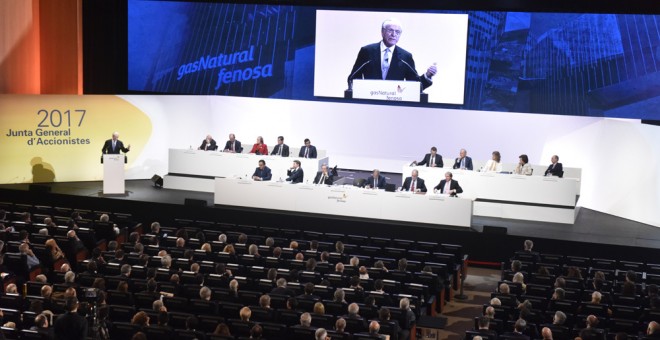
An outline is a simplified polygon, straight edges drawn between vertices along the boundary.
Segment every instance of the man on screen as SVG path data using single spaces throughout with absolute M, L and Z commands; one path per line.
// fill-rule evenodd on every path
M 288 171 L 287 169 L 287 174 L 289 177 L 285 180 L 293 183 L 301 183 L 303 180 L 304 174 L 303 169 L 299 166 L 301 166 L 301 162 L 298 160 L 294 160 L 293 162 L 293 166 Z
M 255 169 L 254 175 L 253 173 L 252 179 L 256 181 L 270 181 L 272 177 L 271 169 L 266 166 L 265 160 L 259 160 L 258 164 L 260 165 Z
M 401 22 L 397 19 L 391 18 L 384 21 L 381 26 L 381 30 L 382 40 L 377 43 L 367 45 L 362 47 L 359 52 L 354 65 L 349 76 L 349 83 L 356 78 L 368 79 L 399 80 L 420 81 L 422 90 L 432 85 L 432 78 L 437 72 L 437 67 L 432 64 L 422 76 L 418 75 L 415 66 L 412 54 L 397 45 L 403 31 Z
M 284 137 L 282 136 L 278 136 L 278 140 L 277 145 L 276 145 L 271 153 L 271 155 L 275 155 L 284 157 L 288 157 L 289 155 L 289 146 L 283 143 L 284 139 Z
M 102 149 L 102 154 L 120 154 L 120 151 L 125 153 L 130 151 L 130 144 L 125 148 L 122 141 L 118 140 L 119 134 L 118 132 L 113 132 L 111 139 L 106 140 Z
M 205 139 L 203 141 L 200 147 L 198 147 L 198 150 L 210 151 L 214 151 L 217 150 L 217 144 L 215 140 L 213 139 L 211 135 L 207 135 Z
M 315 146 L 311 145 L 311 142 L 309 138 L 307 138 L 303 141 L 305 145 L 301 147 L 299 154 L 299 157 L 305 158 L 309 158 L 313 159 L 317 158 L 317 150 Z
M 319 184 L 332 185 L 334 180 L 332 174 L 330 174 L 328 168 L 326 164 L 322 164 L 321 171 L 317 172 L 317 173 L 313 182 L 315 184 Z
M 224 150 L 224 152 L 237 153 L 241 153 L 243 149 L 241 146 L 241 142 L 237 140 L 236 140 L 235 136 L 233 133 L 229 134 L 229 139 L 226 143 Z

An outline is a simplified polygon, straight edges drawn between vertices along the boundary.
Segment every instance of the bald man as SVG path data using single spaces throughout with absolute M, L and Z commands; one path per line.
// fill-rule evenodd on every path
M 646 339 L 660 339 L 660 324 L 655 321 L 651 321 L 648 326 L 646 336 L 647 334 Z
M 437 72 L 437 65 L 432 65 L 421 76 L 417 72 L 412 54 L 399 46 L 398 43 L 403 33 L 403 25 L 397 18 L 390 18 L 383 21 L 380 28 L 382 40 L 378 42 L 364 46 L 360 50 L 348 79 L 350 85 L 353 79 L 370 79 L 397 80 L 420 81 L 422 90 L 432 85 L 432 78 Z
M 114 132 L 111 139 L 106 140 L 102 149 L 102 154 L 120 154 L 120 151 L 126 153 L 130 151 L 130 144 L 125 148 L 123 142 L 118 139 L 119 135 L 119 132 Z

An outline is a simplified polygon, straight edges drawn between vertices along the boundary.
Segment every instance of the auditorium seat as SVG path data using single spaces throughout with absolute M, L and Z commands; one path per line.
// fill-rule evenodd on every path
M 203 314 L 197 314 L 198 322 L 198 330 L 205 332 L 210 333 L 214 332 L 218 324 L 226 322 L 223 317 L 217 315 Z
M 111 323 L 108 331 L 111 336 L 111 339 L 123 340 L 127 339 L 131 339 L 135 333 L 141 330 L 141 327 L 137 325 L 134 325 L 128 322 L 121 322 L 117 321 Z
M 173 330 L 169 327 L 164 327 L 156 325 L 150 325 L 149 327 L 145 327 L 145 333 L 148 339 L 168 340 L 173 339 L 171 340 L 177 339 L 173 335 Z
M 477 331 L 473 331 L 469 330 L 465 332 L 465 340 L 472 340 L 475 336 L 479 336 L 484 340 L 497 340 L 497 338 L 495 337 L 491 337 L 488 335 L 482 334 Z

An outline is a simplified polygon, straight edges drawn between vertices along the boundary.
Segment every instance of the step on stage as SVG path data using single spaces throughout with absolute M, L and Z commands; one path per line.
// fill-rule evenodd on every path
M 524 239 L 532 239 L 535 243 L 534 249 L 540 252 L 602 258 L 616 258 L 621 260 L 655 262 L 660 258 L 660 228 L 632 221 L 584 208 L 580 208 L 574 225 L 478 217 L 473 217 L 472 228 L 461 228 L 433 225 L 423 225 L 389 221 L 380 221 L 311 214 L 296 214 L 275 210 L 213 206 L 213 193 L 164 189 L 156 187 L 151 180 L 128 180 L 126 184 L 126 195 L 102 195 L 102 181 L 37 184 L 20 184 L 0 185 L 0 201 L 8 202 L 71 207 L 75 208 L 130 213 L 140 222 L 147 223 L 158 220 L 162 223 L 170 223 L 176 218 L 221 222 L 322 232 L 338 233 L 421 240 L 433 242 L 462 244 L 471 261 L 503 262 L 516 250 L 521 249 Z

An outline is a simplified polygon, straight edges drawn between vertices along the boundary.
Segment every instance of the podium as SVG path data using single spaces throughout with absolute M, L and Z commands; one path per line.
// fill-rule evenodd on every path
M 352 85 L 352 90 L 345 91 L 345 98 L 391 101 L 417 102 L 428 103 L 428 95 L 421 92 L 421 83 L 417 81 L 391 80 L 355 79 Z
M 124 170 L 125 156 L 121 154 L 102 154 L 103 166 L 103 194 L 125 194 L 125 177 Z

